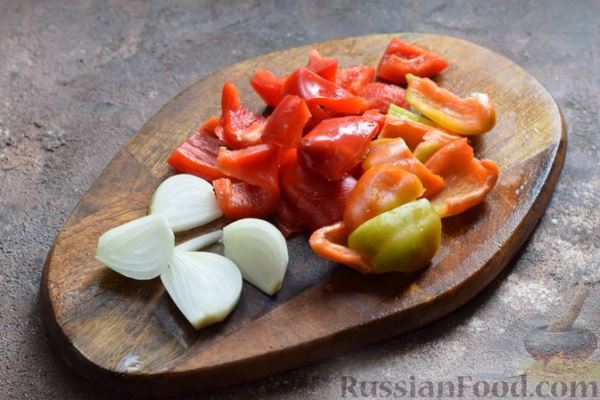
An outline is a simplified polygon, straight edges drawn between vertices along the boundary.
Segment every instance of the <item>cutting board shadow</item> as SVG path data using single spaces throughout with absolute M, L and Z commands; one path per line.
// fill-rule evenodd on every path
M 360 64 L 375 65 L 392 35 L 375 35 L 342 39 L 272 53 L 236 64 L 196 82 L 168 103 L 124 146 L 83 197 L 58 236 L 48 256 L 41 284 L 42 312 L 52 347 L 76 372 L 104 387 L 141 396 L 158 397 L 188 394 L 242 382 L 306 364 L 415 329 L 449 313 L 476 295 L 503 269 L 531 233 L 549 201 L 563 163 L 566 146 L 566 130 L 557 105 L 544 88 L 522 68 L 494 52 L 454 37 L 420 34 L 398 34 L 401 38 L 438 52 L 450 61 L 450 67 L 437 81 L 442 86 L 462 95 L 477 91 L 489 93 L 497 105 L 498 122 L 494 130 L 473 141 L 477 157 L 497 160 L 501 170 L 499 181 L 485 203 L 461 215 L 444 221 L 443 247 L 428 269 L 416 275 L 360 276 L 347 268 L 319 259 L 308 247 L 306 236 L 289 240 L 290 262 L 284 286 L 279 294 L 270 298 L 245 282 L 240 304 L 227 321 L 200 331 L 193 330 L 171 301 L 158 280 L 138 282 L 117 275 L 94 259 L 97 238 L 106 230 L 145 214 L 149 199 L 161 180 L 172 173 L 164 160 L 207 116 L 220 114 L 220 90 L 227 79 L 238 85 L 243 100 L 257 110 L 263 106 L 247 82 L 257 68 L 268 68 L 281 75 L 306 62 L 309 49 L 315 46 L 322 54 L 338 58 L 342 67 Z M 187 236 L 221 225 L 221 221 Z

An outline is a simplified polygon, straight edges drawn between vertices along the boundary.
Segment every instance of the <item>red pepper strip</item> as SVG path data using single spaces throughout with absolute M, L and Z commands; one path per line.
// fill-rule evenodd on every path
M 343 220 L 349 232 L 352 232 L 364 222 L 382 213 L 419 198 L 426 191 L 418 177 L 398 166 L 387 164 L 381 164 L 369 168 L 360 178 L 349 196 L 344 213 Z
M 301 67 L 289 76 L 283 87 L 283 94 L 293 94 L 305 99 L 307 103 L 322 106 L 332 111 L 347 114 L 360 114 L 369 108 L 369 103 L 363 98 L 352 94 L 343 88 L 319 76 L 305 67 Z
M 346 176 L 339 181 L 329 181 L 319 174 L 300 164 L 296 156 L 283 163 L 280 168 L 280 187 L 285 197 L 298 211 L 298 216 L 312 231 L 324 226 L 329 225 L 342 219 L 343 211 L 350 192 L 356 183 L 356 179 L 350 176 Z
M 384 116 L 378 113 L 368 112 L 361 116 L 349 116 L 324 120 L 306 135 L 302 139 L 299 149 L 299 154 L 306 166 L 330 180 L 338 180 L 342 178 L 362 160 L 372 138 L 376 136 L 380 129 Z
M 309 54 L 309 59 L 308 63 L 306 67 L 318 75 L 327 80 L 331 82 L 336 82 L 337 65 L 337 61 L 335 58 L 327 57 L 322 57 L 316 49 L 313 49 Z
M 261 69 L 258 70 L 250 81 L 251 85 L 255 91 L 263 100 L 268 105 L 274 107 L 280 102 L 283 97 L 282 91 L 284 82 L 287 77 L 278 78 L 271 72 L 267 70 Z
M 437 128 L 424 124 L 420 123 L 403 116 L 387 115 L 384 125 L 381 132 L 378 137 L 381 138 L 403 138 L 410 150 L 413 150 L 423 141 L 424 135 Z
M 495 113 L 495 106 L 487 94 L 479 93 L 474 93 L 465 98 L 460 98 L 448 90 L 438 87 L 436 83 L 429 79 L 408 75 L 407 79 L 409 83 L 406 93 L 406 100 L 423 115 L 449 131 L 463 135 L 478 135 L 494 128 L 496 118 Z
M 375 68 L 362 65 L 357 67 L 343 68 L 338 70 L 336 78 L 336 84 L 347 90 L 351 93 L 357 95 L 361 95 L 365 86 L 373 82 L 375 75 Z M 382 111 L 387 113 L 387 110 Z
M 420 161 L 424 163 L 437 151 L 445 145 L 452 141 L 457 140 L 461 138 L 460 136 L 453 135 L 437 130 L 433 130 L 426 133 L 423 137 L 423 141 L 415 148 L 414 153 L 415 157 Z
M 217 168 L 217 155 L 220 147 L 226 144 L 214 135 L 214 131 L 219 125 L 219 120 L 216 116 L 212 116 L 191 136 L 170 155 L 167 161 L 177 172 L 193 174 L 207 180 L 211 181 L 226 176 Z
M 473 150 L 467 143 L 467 139 L 459 139 L 449 143 L 432 155 L 426 165 L 431 171 L 444 177 L 446 184 L 446 188 L 431 198 L 431 202 L 435 209 L 442 217 L 446 217 L 458 214 L 484 201 L 498 179 L 499 169 L 495 162 L 488 160 L 479 160 L 474 157 Z
M 365 170 L 376 165 L 383 164 L 392 164 L 403 168 L 409 172 L 416 175 L 426 189 L 423 197 L 430 198 L 441 191 L 445 186 L 443 178 L 431 171 L 415 157 L 407 146 L 402 138 L 397 138 L 393 139 L 377 139 L 370 144 L 366 159 L 362 163 Z
M 282 195 L 279 204 L 274 214 L 275 220 L 278 228 L 286 238 L 306 231 L 308 228 L 299 217 L 300 212 Z
M 380 61 L 377 71 L 377 76 L 388 81 L 399 84 L 407 83 L 406 74 L 412 74 L 423 77 L 431 77 L 438 74 L 444 70 L 448 65 L 447 61 L 438 55 L 406 42 L 394 37 L 388 45 Z
M 309 240 L 311 248 L 321 257 L 325 259 L 343 264 L 352 268 L 364 274 L 371 274 L 375 272 L 374 267 L 357 252 L 347 247 L 346 243 L 349 232 L 344 223 L 340 221 L 332 225 L 323 227 L 313 232 Z
M 305 102 L 297 96 L 291 95 L 287 95 L 276 107 L 268 120 L 261 140 L 266 143 L 271 143 L 286 147 L 296 147 L 300 142 L 304 127 L 311 117 L 311 114 Z
M 221 171 L 230 177 L 241 181 L 234 181 L 229 178 L 219 179 L 213 182 L 218 203 L 222 209 L 224 214 L 227 218 L 236 219 L 250 217 L 265 217 L 274 211 L 279 203 L 278 172 L 280 148 L 276 146 L 265 144 L 261 144 L 238 150 L 229 150 L 221 148 L 218 155 L 217 164 Z
M 223 139 L 228 145 L 228 147 L 236 149 L 243 148 L 260 143 L 261 137 L 266 123 L 266 119 L 243 106 L 240 102 L 237 89 L 231 82 L 226 82 L 223 88 L 222 97 L 222 111 L 221 124 L 223 127 Z
M 404 89 L 396 85 L 377 82 L 373 82 L 366 85 L 360 94 L 362 96 L 369 102 L 371 109 L 375 109 L 386 114 L 391 103 L 401 107 L 409 109 L 409 106 L 405 99 L 405 93 Z

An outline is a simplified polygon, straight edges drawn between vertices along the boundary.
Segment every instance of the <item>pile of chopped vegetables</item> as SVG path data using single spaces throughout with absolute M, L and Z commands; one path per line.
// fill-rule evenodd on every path
M 442 218 L 453 216 L 483 202 L 497 181 L 499 170 L 493 161 L 476 159 L 467 137 L 489 132 L 495 124 L 495 108 L 487 94 L 475 93 L 462 99 L 428 79 L 445 71 L 449 62 L 436 54 L 393 37 L 377 67 L 362 65 L 340 69 L 335 58 L 321 56 L 315 49 L 308 54 L 308 63 L 281 77 L 267 70 L 256 71 L 249 84 L 268 107 L 262 115 L 242 105 L 235 85 L 226 81 L 221 95 L 221 115 L 208 118 L 167 160 L 178 173 L 159 186 L 150 209 L 151 215 L 108 231 L 99 241 L 98 259 L 127 276 L 145 280 L 160 275 L 169 294 L 196 328 L 223 319 L 233 309 L 241 290 L 241 276 L 270 295 L 280 288 L 287 265 L 287 248 L 284 237 L 309 232 L 311 248 L 321 257 L 343 264 L 365 274 L 394 271 L 411 272 L 427 267 L 441 245 Z M 193 251 L 221 238 L 220 231 L 175 247 L 172 233 L 201 225 L 222 216 L 234 222 L 224 228 L 225 257 L 212 253 Z M 143 262 L 137 247 L 149 241 L 155 242 Z M 279 231 L 266 220 L 274 221 Z

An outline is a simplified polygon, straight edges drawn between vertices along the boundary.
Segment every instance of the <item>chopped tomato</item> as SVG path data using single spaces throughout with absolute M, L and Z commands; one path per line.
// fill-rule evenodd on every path
M 397 138 L 393 139 L 378 139 L 370 143 L 368 154 L 362 164 L 364 169 L 367 170 L 375 165 L 386 164 L 391 164 L 401 167 L 417 176 L 426 190 L 424 194 L 425 198 L 430 198 L 441 191 L 444 187 L 444 179 L 431 171 L 414 156 L 402 138 Z
M 286 198 L 298 211 L 298 218 L 302 221 L 312 230 L 334 223 L 341 220 L 346 202 L 350 192 L 356 183 L 356 179 L 350 176 L 346 176 L 336 181 L 329 181 L 322 176 L 299 163 L 297 158 L 291 158 L 280 167 L 280 186 L 283 194 Z
M 394 83 L 403 84 L 407 82 L 406 77 L 407 74 L 412 74 L 423 77 L 431 77 L 436 75 L 443 71 L 448 65 L 447 61 L 435 53 L 428 51 L 394 37 L 388 45 L 377 69 L 377 76 L 381 78 Z
M 327 57 L 322 57 L 316 49 L 313 49 L 309 54 L 309 61 L 306 66 L 307 68 L 323 78 L 331 82 L 336 82 L 337 65 L 337 61 L 335 58 Z
M 423 137 L 423 141 L 415 148 L 414 153 L 415 157 L 420 161 L 424 163 L 426 162 L 428 158 L 445 145 L 453 141 L 462 138 L 459 136 L 449 134 L 435 129 L 426 133 Z
M 350 233 L 364 222 L 384 212 L 419 198 L 425 191 L 421 182 L 417 176 L 398 166 L 390 164 L 381 164 L 372 167 L 365 171 L 350 194 L 345 208 L 343 220 Z
M 353 94 L 360 95 L 366 85 L 374 81 L 375 73 L 375 68 L 362 65 L 357 67 L 343 68 L 338 70 L 336 78 L 336 83 Z
M 287 95 L 282 99 L 268 119 L 264 132 L 262 136 L 262 141 L 266 143 L 271 143 L 286 147 L 296 147 L 300 142 L 304 127 L 310 118 L 311 114 L 305 102 L 297 96 L 291 95 Z
M 325 107 L 331 111 L 347 114 L 359 114 L 368 109 L 369 104 L 364 98 L 354 95 L 345 89 L 325 79 L 311 71 L 305 67 L 301 67 L 288 77 L 283 87 L 283 93 L 296 95 L 307 101 L 307 103 Z
M 361 116 L 349 116 L 324 120 L 306 135 L 302 139 L 299 149 L 299 156 L 308 167 L 330 180 L 337 180 L 342 178 L 362 160 L 372 138 L 376 136 L 381 128 L 381 123 L 384 116 L 378 113 L 368 112 Z
M 405 93 L 404 89 L 396 85 L 377 82 L 373 82 L 366 85 L 361 93 L 361 94 L 369 103 L 371 109 L 376 109 L 383 113 L 387 112 L 391 103 L 401 107 L 408 108 L 408 104 L 405 99 Z
M 251 85 L 255 91 L 263 100 L 268 105 L 274 107 L 280 102 L 283 97 L 282 92 L 284 82 L 287 77 L 278 78 L 271 72 L 264 69 L 258 70 L 250 81 Z
M 280 147 L 266 144 L 261 144 L 238 150 L 228 150 L 221 147 L 217 159 L 217 164 L 221 171 L 231 178 L 222 178 L 213 182 L 218 203 L 226 217 L 234 219 L 253 217 L 264 217 L 272 213 L 277 208 L 279 201 L 278 172 L 280 153 Z
M 343 264 L 352 268 L 362 273 L 366 274 L 375 273 L 374 267 L 356 251 L 347 247 L 346 243 L 349 232 L 344 223 L 340 221 L 334 224 L 320 228 L 311 235 L 309 242 L 312 249 L 320 256 L 325 259 Z
M 207 180 L 211 181 L 225 176 L 217 166 L 217 156 L 220 147 L 226 144 L 214 135 L 215 128 L 219 126 L 219 118 L 212 116 L 191 136 L 170 155 L 167 161 L 177 172 L 193 174 Z
M 465 98 L 461 98 L 447 90 L 439 87 L 430 79 L 407 75 L 409 84 L 406 93 L 406 98 L 409 104 L 425 116 L 449 131 L 464 135 L 477 135 L 491 130 L 495 124 L 495 108 L 488 95 L 481 93 L 474 93 Z
M 436 210 L 442 217 L 446 217 L 458 214 L 484 201 L 487 195 L 494 186 L 498 178 L 499 170 L 495 162 L 488 160 L 479 160 L 474 157 L 473 149 L 467 143 L 467 139 L 458 139 L 447 144 L 430 157 L 426 165 L 432 172 L 444 177 L 446 184 L 446 188 L 431 198 L 431 202 Z
M 253 112 L 241 104 L 236 87 L 230 82 L 226 82 L 223 88 L 222 97 L 222 109 L 221 124 L 223 128 L 223 139 L 229 147 L 235 149 L 242 148 L 260 143 L 261 138 L 266 122 L 265 118 Z
M 425 134 L 435 129 L 434 127 L 413 120 L 407 117 L 391 115 L 388 114 L 383 127 L 379 136 L 379 138 L 403 138 L 410 150 L 414 150 L 423 140 Z

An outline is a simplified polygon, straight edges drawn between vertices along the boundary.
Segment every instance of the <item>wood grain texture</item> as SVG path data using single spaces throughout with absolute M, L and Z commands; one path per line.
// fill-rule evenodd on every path
M 272 53 L 231 66 L 191 85 L 159 111 L 117 155 L 78 204 L 56 240 L 45 267 L 41 287 L 43 315 L 54 348 L 78 373 L 116 390 L 156 397 L 185 394 L 245 381 L 305 364 L 420 327 L 454 310 L 474 296 L 504 268 L 534 228 L 548 202 L 563 163 L 566 144 L 566 130 L 556 103 L 540 84 L 526 72 L 502 56 L 468 42 L 450 37 L 419 34 L 399 34 L 402 38 L 431 49 L 449 59 L 451 67 L 436 81 L 462 96 L 477 90 L 489 93 L 497 105 L 498 122 L 494 130 L 472 141 L 478 157 L 496 159 L 501 169 L 499 182 L 484 204 L 458 216 L 444 220 L 443 246 L 430 268 L 414 276 L 391 275 L 366 277 L 318 258 L 309 247 L 305 236 L 289 240 L 290 261 L 284 286 L 276 296 L 270 298 L 245 282 L 239 305 L 225 322 L 196 332 L 174 306 L 158 280 L 139 282 L 119 276 L 93 259 L 98 238 L 104 231 L 144 214 L 153 190 L 171 172 L 164 160 L 207 116 L 219 113 L 220 91 L 225 80 L 231 80 L 240 88 L 242 99 L 257 110 L 262 105 L 247 83 L 255 69 L 266 67 L 281 75 L 304 63 L 310 47 L 339 59 L 342 66 L 362 64 L 375 65 L 392 35 L 377 35 L 337 40 Z M 221 225 L 220 221 L 186 236 Z

